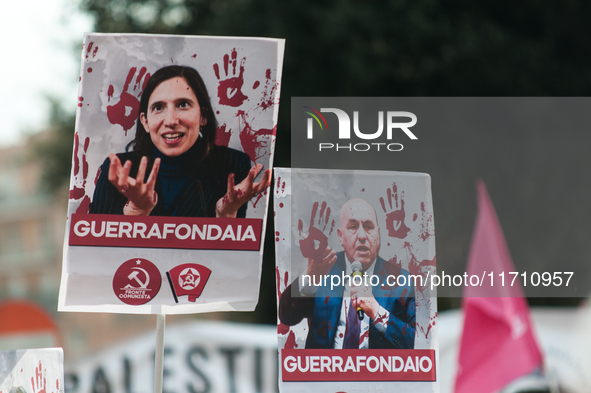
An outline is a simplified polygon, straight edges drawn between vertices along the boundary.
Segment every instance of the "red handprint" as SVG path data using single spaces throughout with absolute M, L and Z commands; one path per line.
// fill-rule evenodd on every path
M 222 124 L 224 125 L 219 125 L 216 130 L 216 137 L 215 144 L 218 146 L 224 146 L 228 148 L 231 137 L 231 129 L 228 129 L 226 124 Z
M 271 154 L 271 144 L 273 141 L 273 136 L 276 135 L 276 126 L 272 129 L 266 129 L 262 128 L 257 130 L 254 130 L 247 120 L 245 111 L 238 111 L 237 115 L 240 119 L 240 126 L 241 130 L 239 135 L 243 151 L 250 157 L 253 162 L 256 162 L 267 154 Z
M 33 393 L 46 393 L 46 380 L 42 366 L 41 362 L 40 361 L 38 367 L 35 368 L 35 373 L 31 380 L 32 385 Z
M 94 51 L 93 52 L 92 50 L 93 48 L 94 42 L 90 42 L 87 47 L 86 54 L 86 59 L 87 61 L 90 55 L 91 55 L 91 51 L 92 51 L 92 58 L 96 58 L 95 57 L 99 48 L 98 46 L 94 47 Z
M 316 223 L 316 216 L 318 212 L 319 203 L 315 201 L 311 214 L 310 223 L 308 231 L 308 236 L 300 240 L 300 249 L 304 257 L 314 261 L 322 261 L 325 253 L 328 247 L 328 237 L 325 233 L 327 227 L 330 222 L 331 209 L 328 207 L 326 202 L 322 202 L 320 209 L 320 213 Z M 333 218 L 328 235 L 332 234 L 335 225 L 335 221 Z M 303 225 L 302 221 L 300 219 L 298 228 L 301 232 Z M 322 230 L 318 228 L 322 226 Z
M 85 190 L 86 182 L 88 174 L 88 163 L 86 159 L 86 156 L 90 142 L 90 138 L 86 137 L 84 141 L 83 151 L 81 157 L 79 155 L 79 138 L 78 133 L 75 133 L 74 150 L 74 174 L 73 172 L 74 179 L 73 186 L 69 193 L 69 198 L 73 200 L 77 200 L 84 197 L 76 212 L 79 213 L 87 213 L 90 202 L 90 199 Z M 82 167 L 82 174 L 80 174 L 80 170 Z
M 379 198 L 383 211 L 386 213 L 386 227 L 388 231 L 388 236 L 397 238 L 404 239 L 410 230 L 404 223 L 405 216 L 404 205 L 404 191 L 399 196 L 396 184 L 394 183 L 391 189 L 387 188 L 388 211 L 383 197 Z
M 217 78 L 220 82 L 218 88 L 218 96 L 220 104 L 235 107 L 239 107 L 248 97 L 244 95 L 241 90 L 244 83 L 244 65 L 247 57 L 243 57 L 240 63 L 239 69 L 237 75 L 237 52 L 234 48 L 231 53 L 231 58 L 227 53 L 223 58 L 223 68 L 225 73 L 224 80 L 221 79 L 218 62 L 213 65 L 214 71 Z
M 107 106 L 107 116 L 111 124 L 118 124 L 122 126 L 126 136 L 128 130 L 134 126 L 139 114 L 139 99 L 146 84 L 150 77 L 145 66 L 140 69 L 135 81 L 133 88 L 133 93 L 138 89 L 137 96 L 132 95 L 129 91 L 129 87 L 137 71 L 137 67 L 132 67 L 128 74 L 118 102 L 114 105 Z M 108 91 L 108 99 L 110 100 L 114 92 L 114 88 L 110 84 Z
M 276 93 L 279 86 L 279 82 L 271 76 L 271 69 L 267 69 L 265 73 L 266 82 L 262 94 L 260 102 L 257 106 L 263 110 L 266 110 L 274 105 L 279 104 L 278 99 Z M 258 80 L 253 87 L 253 90 L 257 88 L 259 84 Z

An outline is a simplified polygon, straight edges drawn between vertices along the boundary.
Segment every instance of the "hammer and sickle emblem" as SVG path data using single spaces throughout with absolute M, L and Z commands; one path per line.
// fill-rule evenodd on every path
M 150 281 L 150 279 L 149 275 L 146 270 L 143 269 L 139 267 L 134 267 L 131 269 L 136 270 L 127 276 L 129 280 L 134 280 L 139 284 L 139 288 L 144 289 L 146 289 Z M 144 273 L 145 277 L 145 282 L 142 282 L 138 276 L 140 271 Z

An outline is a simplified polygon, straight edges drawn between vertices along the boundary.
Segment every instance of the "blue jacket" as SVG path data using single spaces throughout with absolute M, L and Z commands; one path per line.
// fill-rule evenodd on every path
M 414 288 L 409 281 L 409 273 L 398 265 L 391 264 L 378 256 L 373 273 L 380 278 L 380 285 L 373 287 L 372 292 L 378 303 L 390 313 L 385 334 L 381 333 L 370 320 L 369 339 L 369 349 L 414 349 L 416 315 L 414 293 Z M 286 325 L 294 325 L 298 323 L 304 318 L 308 318 L 309 330 L 305 348 L 333 348 L 336 331 L 340 316 L 344 288 L 342 284 L 331 289 L 330 278 L 325 286 L 318 286 L 315 297 L 299 297 L 299 279 L 296 279 L 281 295 L 279 307 L 279 318 Z M 335 263 L 328 274 L 341 276 L 346 267 L 344 252 L 339 252 Z M 388 286 L 386 280 L 389 275 L 400 276 L 406 276 L 406 286 Z

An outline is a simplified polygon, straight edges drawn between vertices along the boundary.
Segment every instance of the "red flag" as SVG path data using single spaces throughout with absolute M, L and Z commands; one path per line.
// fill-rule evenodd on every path
M 178 303 L 178 297 L 180 296 L 187 295 L 189 301 L 194 302 L 201 294 L 208 280 L 211 273 L 211 270 L 204 266 L 197 264 L 191 264 L 189 263 L 176 266 L 167 273 L 168 280 L 176 303 Z
M 518 278 L 510 286 L 513 276 L 509 273 L 515 271 L 496 213 L 483 182 L 477 182 L 478 195 L 478 213 L 467 265 L 468 276 L 476 275 L 485 279 L 481 287 L 466 287 L 463 300 L 464 322 L 455 387 L 455 393 L 485 393 L 497 391 L 516 378 L 531 372 L 542 365 L 542 356 L 535 338 L 529 314 L 529 309 Z M 504 272 L 504 287 L 498 274 Z M 494 281 L 491 286 L 491 276 Z

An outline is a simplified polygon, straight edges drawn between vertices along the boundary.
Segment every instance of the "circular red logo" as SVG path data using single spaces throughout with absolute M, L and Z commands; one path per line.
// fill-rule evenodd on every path
M 141 305 L 147 303 L 156 296 L 160 289 L 162 280 L 160 272 L 156 266 L 151 262 L 142 258 L 134 258 L 123 263 L 116 271 L 113 280 L 113 289 L 117 297 L 123 302 L 130 305 Z

